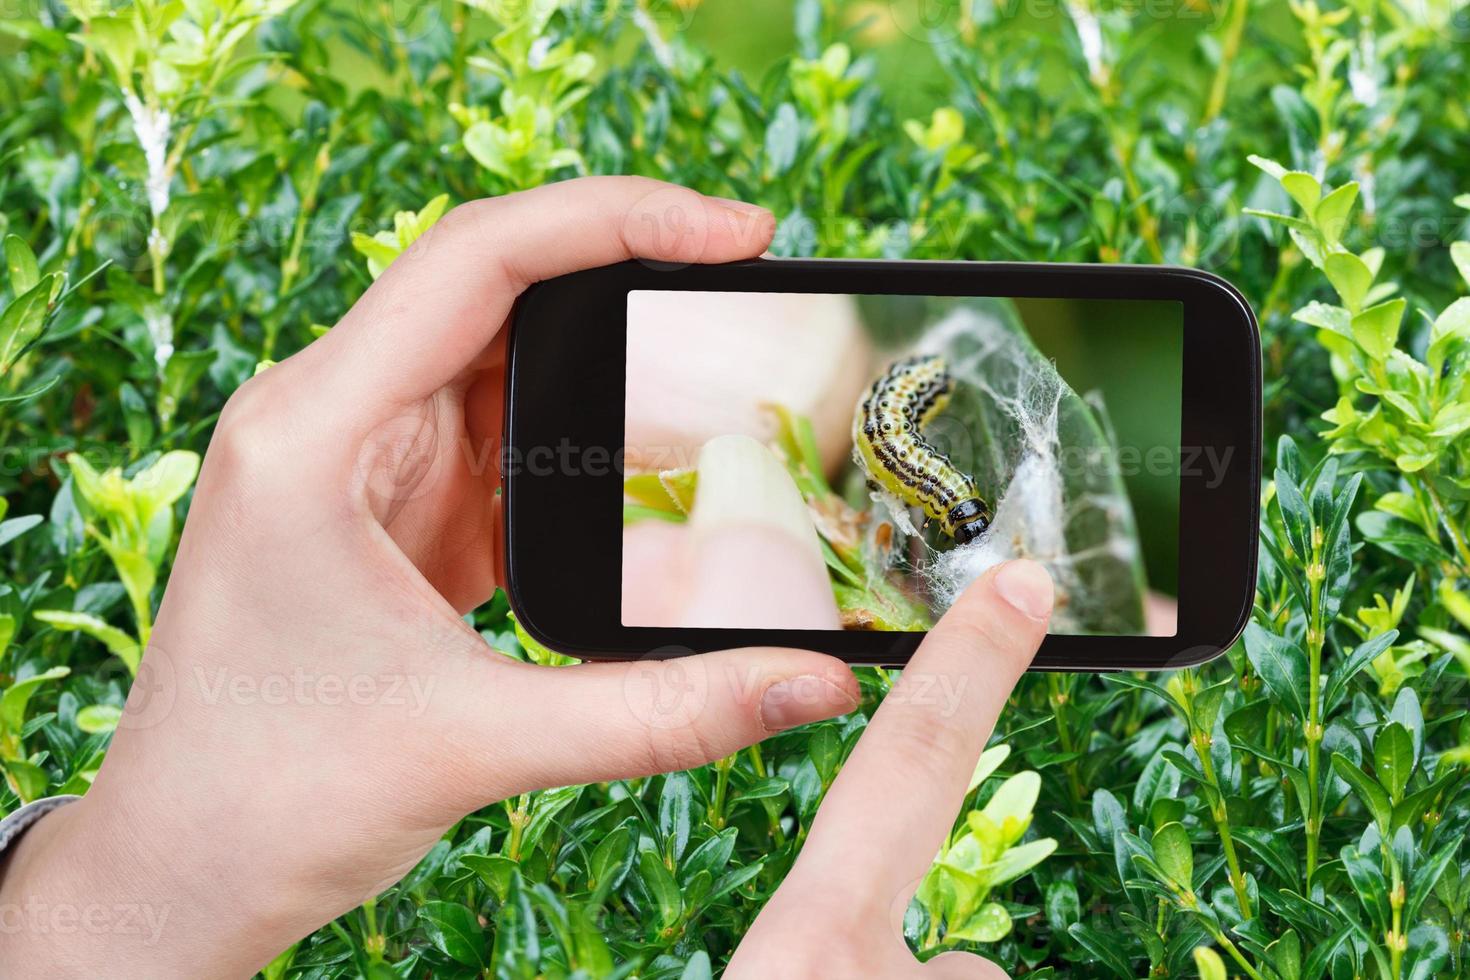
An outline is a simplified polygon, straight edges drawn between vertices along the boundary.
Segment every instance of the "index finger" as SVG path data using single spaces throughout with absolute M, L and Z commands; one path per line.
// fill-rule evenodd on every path
M 767 248 L 775 229 L 773 215 L 757 206 L 708 197 L 687 188 L 639 177 L 588 177 L 458 206 L 434 225 L 385 271 L 340 323 L 316 344 L 335 382 L 349 389 L 336 395 L 407 401 L 422 398 L 446 385 L 481 355 L 501 328 L 518 294 L 536 281 L 638 257 L 676 263 L 717 263 L 755 257 Z
M 833 893 L 890 902 L 910 895 L 942 846 L 966 794 L 970 778 L 1004 704 L 1043 639 L 1053 603 L 1053 586 L 1047 571 L 1035 562 L 1017 559 L 990 570 L 967 589 L 926 638 L 874 716 L 822 805 L 792 876 L 816 875 Z

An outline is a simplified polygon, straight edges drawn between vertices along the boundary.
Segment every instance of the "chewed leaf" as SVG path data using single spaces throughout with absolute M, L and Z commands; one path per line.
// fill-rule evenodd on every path
M 624 494 L 630 503 L 625 506 L 625 519 L 629 517 L 629 507 L 638 516 L 660 517 L 677 521 L 686 517 L 692 507 L 697 476 L 695 470 L 670 470 L 659 473 L 644 473 L 626 477 L 624 483 Z
M 831 493 L 823 473 L 823 466 L 810 419 L 794 413 L 784 405 L 770 402 L 763 407 L 773 414 L 777 422 L 775 444 L 785 456 L 793 477 L 805 496 L 809 497 Z
M 659 483 L 681 513 L 687 515 L 692 511 L 698 482 L 698 471 L 694 468 L 663 470 L 658 475 Z

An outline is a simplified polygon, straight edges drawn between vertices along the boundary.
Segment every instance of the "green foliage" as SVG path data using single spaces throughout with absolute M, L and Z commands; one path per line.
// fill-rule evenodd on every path
M 946 841 L 917 894 L 917 902 L 929 920 L 928 936 L 920 952 L 972 942 L 994 943 L 1012 930 L 1012 913 L 1000 902 L 986 901 L 992 890 L 1027 873 L 1055 850 L 1057 841 L 1049 838 L 1022 841 L 1031 824 L 1042 781 L 1037 773 L 1031 771 L 1014 774 L 995 788 L 985 806 L 967 812 L 963 825 Z M 969 789 L 974 792 L 1009 756 L 1009 747 L 1002 745 L 987 750 L 981 757 Z
M 904 923 L 915 950 L 978 949 L 1023 976 L 1465 977 L 1470 854 L 1466 854 L 1470 597 L 1467 335 L 1470 331 L 1465 9 L 1459 1 L 1273 4 L 960 4 L 921 41 L 882 27 L 902 7 L 799 0 L 794 45 L 757 78 L 731 70 L 677 27 L 708 12 L 692 2 L 343 4 L 306 0 L 61 5 L 45 0 L 0 20 L 0 234 L 5 262 L 0 314 L 0 812 L 48 793 L 83 791 L 99 765 L 159 600 L 197 464 L 222 401 L 258 368 L 311 343 L 448 205 L 583 173 L 639 172 L 773 208 L 778 254 L 1186 263 L 1222 272 L 1243 289 L 1262 319 L 1268 446 L 1259 585 L 1251 629 L 1226 659 L 1159 677 L 1048 674 L 1024 679 L 1000 724 L 1007 772 L 982 775 Z M 864 671 L 861 709 L 687 774 L 532 794 L 466 817 L 399 885 L 283 952 L 265 976 L 705 977 L 718 970 L 797 855 L 821 798 L 890 682 L 884 671 Z M 487 643 L 526 660 L 561 662 L 519 635 L 502 596 L 475 614 Z M 638 499 L 677 521 L 689 477 L 676 474 Z M 791 422 L 787 458 L 800 471 L 801 431 Z

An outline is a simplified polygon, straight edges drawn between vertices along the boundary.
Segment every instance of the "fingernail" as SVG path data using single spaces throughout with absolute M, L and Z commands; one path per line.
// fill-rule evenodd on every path
M 1054 587 L 1050 576 L 1042 565 L 1034 561 L 1019 559 L 1008 562 L 1001 566 L 994 577 L 994 586 L 997 592 L 1006 602 L 1032 619 L 1043 620 L 1048 619 L 1053 609 Z
M 739 215 L 745 216 L 769 213 L 767 208 L 739 200 L 716 197 L 709 197 L 710 200 Z
M 767 732 L 776 732 L 802 725 L 831 718 L 855 709 L 856 703 L 851 695 L 829 680 L 815 675 L 804 675 L 774 683 L 766 690 L 761 699 L 759 715 L 762 726 Z
M 800 492 L 785 466 L 759 441 L 745 435 L 724 435 L 708 440 L 700 450 L 695 501 L 690 523 L 696 540 L 702 540 L 719 531 L 733 527 L 769 527 L 785 533 L 820 561 L 821 549 L 811 517 Z

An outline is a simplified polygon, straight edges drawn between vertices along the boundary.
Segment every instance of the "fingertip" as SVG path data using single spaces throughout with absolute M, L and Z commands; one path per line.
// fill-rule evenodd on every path
M 764 253 L 773 240 L 777 224 L 774 214 L 765 207 L 732 199 L 707 197 L 707 201 L 715 206 L 711 219 L 710 251 L 721 256 L 715 261 L 757 257 Z
M 705 531 L 694 540 L 681 619 L 684 626 L 769 629 L 835 629 L 840 624 L 831 586 L 819 554 L 814 556 L 805 544 L 781 528 L 749 522 Z
M 824 671 L 801 674 L 778 680 L 768 686 L 762 694 L 758 708 L 758 718 L 763 731 L 774 733 L 802 725 L 830 719 L 851 712 L 859 703 L 855 680 L 849 671 L 843 671 L 851 681 L 847 683 L 837 672 Z
M 1054 583 L 1047 569 L 1040 563 L 1027 559 L 1014 559 L 1001 565 L 993 572 L 992 581 L 996 594 L 1008 604 L 1029 618 L 1043 622 L 1049 619 L 1053 610 L 1055 599 Z
M 942 642 L 932 646 L 930 650 L 978 649 L 998 658 L 1018 672 L 1024 671 L 1034 657 L 1044 637 L 1056 599 L 1053 582 L 1047 569 L 1036 561 L 1015 559 L 993 567 L 977 579 L 964 591 L 931 632 L 931 637 Z

